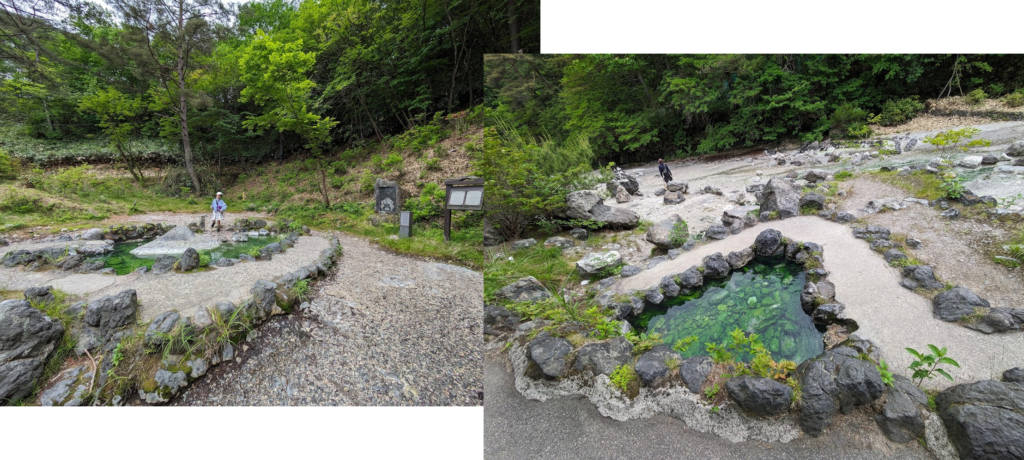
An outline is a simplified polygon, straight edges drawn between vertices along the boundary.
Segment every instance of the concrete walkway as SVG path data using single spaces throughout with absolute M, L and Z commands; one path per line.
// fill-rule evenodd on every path
M 1024 365 L 1024 354 L 1017 352 L 1024 348 L 1024 332 L 987 335 L 952 323 L 947 323 L 933 317 L 931 301 L 900 286 L 901 278 L 898 269 L 889 266 L 879 254 L 870 250 L 868 242 L 853 237 L 850 227 L 808 215 L 784 220 L 763 223 L 720 241 L 713 241 L 632 277 L 622 279 L 613 288 L 619 292 L 630 292 L 643 289 L 657 283 L 666 275 L 683 271 L 691 266 L 700 264 L 704 256 L 717 252 L 724 254 L 752 245 L 758 233 L 770 228 L 778 229 L 785 237 L 801 241 L 813 241 L 824 247 L 824 268 L 830 272 L 829 279 L 836 285 L 836 299 L 845 304 L 847 314 L 861 325 L 858 334 L 876 342 L 882 349 L 882 355 L 892 370 L 905 375 L 913 357 L 903 349 L 909 347 L 925 351 L 928 343 L 949 348 L 949 356 L 961 363 L 962 369 L 949 369 L 957 383 L 987 379 L 999 378 L 1005 369 Z M 926 382 L 926 387 L 943 388 L 952 385 L 947 379 Z M 985 298 L 984 291 L 976 293 Z

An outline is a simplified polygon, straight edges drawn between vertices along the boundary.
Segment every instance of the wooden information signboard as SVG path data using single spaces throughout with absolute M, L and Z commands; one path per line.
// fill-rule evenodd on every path
M 451 217 L 451 210 L 457 210 L 478 211 L 482 210 L 483 204 L 483 191 L 484 180 L 481 178 L 469 176 L 456 179 L 445 180 L 446 192 L 444 219 L 444 233 L 445 241 L 450 241 Z

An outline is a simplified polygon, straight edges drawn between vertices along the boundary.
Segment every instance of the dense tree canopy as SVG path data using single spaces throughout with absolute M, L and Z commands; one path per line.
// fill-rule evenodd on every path
M 109 0 L 101 4 L 83 0 L 0 0 L 0 117 L 24 125 L 29 135 L 58 141 L 107 136 L 120 159 L 131 161 L 134 137 L 162 137 L 179 150 L 181 164 L 188 168 L 194 192 L 207 191 L 191 165 L 262 161 L 296 151 L 311 151 L 385 137 L 418 126 L 439 112 L 452 113 L 483 102 L 483 54 L 489 52 L 539 52 L 539 0 L 411 0 L 393 3 L 376 0 L 254 0 L 234 6 L 215 0 Z M 128 165 L 136 175 L 138 165 Z
M 585 135 L 598 158 L 620 163 L 708 153 L 793 140 L 808 141 L 846 135 L 849 123 L 863 123 L 869 114 L 880 114 L 886 107 L 919 106 L 919 101 L 981 89 L 993 97 L 1024 89 L 1024 57 L 1015 55 L 535 55 L 488 55 L 485 60 L 486 104 L 518 132 L 558 143 L 575 141 L 575 136 Z

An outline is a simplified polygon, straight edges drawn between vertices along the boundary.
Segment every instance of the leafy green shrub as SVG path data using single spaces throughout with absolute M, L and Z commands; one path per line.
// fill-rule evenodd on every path
M 638 376 L 630 364 L 623 364 L 615 369 L 609 377 L 612 385 L 624 393 L 628 393 L 630 385 L 638 379 Z
M 842 170 L 834 174 L 834 178 L 837 180 L 844 180 L 853 177 L 853 173 L 847 170 Z
M 404 204 L 405 210 L 412 211 L 415 219 L 419 221 L 423 221 L 433 219 L 441 216 L 443 211 L 444 202 L 446 194 L 445 189 L 436 183 L 429 183 L 424 186 L 422 191 L 418 197 L 406 200 Z
M 688 224 L 683 220 L 679 220 L 673 227 L 670 233 L 670 241 L 673 246 L 678 247 L 686 243 L 689 239 Z
M 925 379 L 932 379 L 936 374 L 944 377 L 953 383 L 953 378 L 944 370 L 938 367 L 939 364 L 947 364 L 959 368 L 960 366 L 956 361 L 946 356 L 947 352 L 946 346 L 940 349 L 931 344 L 927 344 L 932 353 L 923 354 L 911 348 L 905 349 L 914 356 L 915 360 L 910 365 L 908 369 L 913 371 L 912 379 L 919 387 Z
M 1024 106 L 1024 89 L 1020 89 L 1013 93 L 1006 95 L 1003 100 L 1004 104 L 1008 107 L 1013 108 L 1018 108 Z
M 972 140 L 975 135 L 981 132 L 980 129 L 972 127 L 964 127 L 966 128 L 948 130 L 929 137 L 924 138 L 922 142 L 936 146 L 941 152 L 945 153 L 950 150 L 959 150 L 965 152 L 974 147 L 985 146 L 990 146 L 992 141 L 981 139 Z
M 441 169 L 440 158 L 430 158 L 425 161 L 425 169 L 435 171 Z
M 943 182 L 939 185 L 947 198 L 958 199 L 966 190 L 963 184 L 963 179 L 954 171 L 948 170 L 942 173 Z
M 884 126 L 892 126 L 901 124 L 909 121 L 915 117 L 918 113 L 925 109 L 925 105 L 913 97 L 888 101 L 883 104 L 881 113 L 871 118 L 871 123 L 875 123 Z
M 859 125 L 863 126 L 866 121 L 868 116 L 867 112 L 850 103 L 846 103 L 838 107 L 833 114 L 830 127 L 833 135 L 840 136 L 848 135 L 848 128 L 854 125 Z
M 874 133 L 873 129 L 872 129 L 867 125 L 863 123 L 854 123 L 847 128 L 847 135 L 852 138 L 859 139 L 865 139 L 871 137 Z
M 976 106 L 982 103 L 986 99 L 988 98 L 988 94 L 981 89 L 975 89 L 967 94 L 965 97 L 966 102 L 971 106 Z
M 7 180 L 16 179 L 20 172 L 21 165 L 19 160 L 8 155 L 4 150 L 0 149 L 0 180 Z
M 209 266 L 211 263 L 211 255 L 201 253 L 199 256 L 199 266 L 204 267 Z

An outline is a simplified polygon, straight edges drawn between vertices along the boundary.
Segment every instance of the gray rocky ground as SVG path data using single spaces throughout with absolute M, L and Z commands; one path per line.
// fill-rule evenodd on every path
M 344 253 L 330 278 L 315 285 L 315 294 L 307 310 L 275 317 L 259 329 L 257 336 L 244 345 L 235 363 L 223 363 L 183 392 L 172 404 L 189 405 L 482 405 L 482 275 L 471 270 L 387 253 L 358 238 L 340 236 Z

